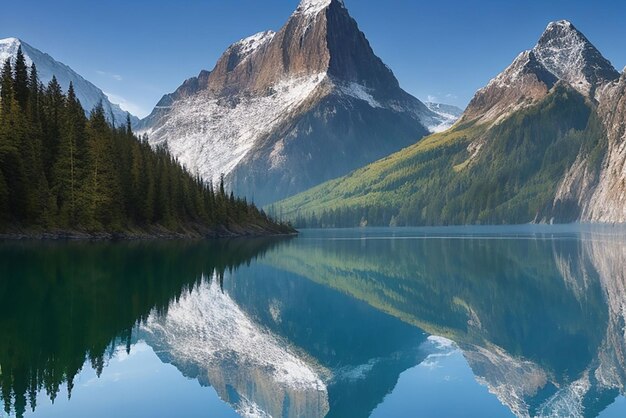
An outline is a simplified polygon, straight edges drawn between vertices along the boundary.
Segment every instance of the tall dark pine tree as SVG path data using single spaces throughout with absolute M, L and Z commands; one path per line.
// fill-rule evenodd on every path
M 59 221 L 64 226 L 75 226 L 78 220 L 80 181 L 83 171 L 84 144 L 86 121 L 83 110 L 76 96 L 73 84 L 70 83 L 65 104 L 65 110 L 63 114 L 62 129 L 60 140 L 58 157 L 54 167 L 54 181 L 53 190 L 56 195 L 59 212 Z
M 2 103 L 2 110 L 5 115 L 9 112 L 13 98 L 13 75 L 12 71 L 11 60 L 7 59 L 3 65 L 2 71 L 0 75 L 0 100 Z
M 30 70 L 28 85 L 29 94 L 28 97 L 29 97 L 28 102 L 30 110 L 30 115 L 31 119 L 35 124 L 40 125 L 40 101 L 41 95 L 40 86 L 41 84 L 39 80 L 38 73 L 35 63 L 32 63 Z
M 14 149 L 10 136 L 10 111 L 13 98 L 13 86 L 12 69 L 10 59 L 8 59 L 4 62 L 0 78 L 0 224 L 6 223 L 9 217 L 10 208 L 9 203 L 10 196 L 9 191 L 10 186 L 7 175 L 9 175 L 7 164 L 10 155 Z
M 91 218 L 96 222 L 92 226 L 98 228 L 120 229 L 122 225 L 122 203 L 120 197 L 120 188 L 119 172 L 116 167 L 115 152 L 111 129 L 106 120 L 101 102 L 92 112 L 88 125 L 88 156 L 89 172 L 87 176 L 86 196 Z
M 65 97 L 63 93 L 62 89 L 55 76 L 53 76 L 46 89 L 45 95 L 45 99 L 43 103 L 43 112 L 45 116 L 45 125 L 46 123 L 43 145 L 45 151 L 44 156 L 44 171 L 48 179 L 52 179 L 52 169 L 58 153 L 62 126 L 62 115 L 64 108 Z
M 14 71 L 14 94 L 16 100 L 23 110 L 27 108 L 29 93 L 29 82 L 28 67 L 20 45 L 17 52 Z

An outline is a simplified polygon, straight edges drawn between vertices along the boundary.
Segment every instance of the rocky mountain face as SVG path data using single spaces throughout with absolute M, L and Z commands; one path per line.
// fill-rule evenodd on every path
M 450 124 L 450 119 L 432 111 L 421 102 L 401 89 L 393 73 L 376 55 L 342 0 L 303 0 L 285 25 L 276 33 L 270 31 L 257 34 L 231 45 L 210 72 L 204 71 L 161 100 L 152 113 L 138 125 L 139 132 L 147 134 L 152 145 L 165 144 L 187 167 L 207 180 L 217 181 L 222 173 L 226 176 L 227 186 L 259 203 L 268 203 L 304 190 L 329 179 L 334 178 L 407 146 L 444 124 Z
M 14 62 L 18 49 L 21 45 L 28 67 L 35 63 L 40 80 L 45 85 L 55 76 L 57 80 L 66 92 L 70 83 L 73 83 L 76 94 L 86 112 L 89 113 L 97 104 L 101 102 L 104 108 L 107 119 L 118 126 L 126 123 L 127 112 L 123 111 L 118 104 L 115 104 L 110 101 L 104 92 L 66 65 L 57 61 L 49 55 L 38 50 L 22 40 L 15 38 L 8 38 L 4 39 L 0 39 L 0 63 L 4 63 L 8 58 Z M 131 114 L 131 122 L 138 123 L 139 119 Z
M 578 209 L 580 220 L 595 222 L 626 222 L 626 75 L 622 74 L 620 78 L 601 87 L 597 94 L 599 103 L 597 109 L 598 114 L 604 128 L 606 136 L 602 151 L 602 159 L 599 164 L 591 158 L 581 156 L 569 170 L 562 182 L 555 198 L 555 203 L 566 202 Z
M 574 90 L 584 97 L 593 114 L 591 121 L 600 120 L 601 129 L 599 143 L 592 153 L 585 149 L 568 168 L 559 184 L 551 207 L 540 221 L 568 221 L 575 220 L 597 222 L 626 222 L 626 169 L 626 149 L 623 145 L 626 131 L 626 117 L 625 78 L 613 66 L 570 21 L 551 22 L 534 48 L 521 54 L 514 63 L 477 93 L 463 117 L 463 121 L 471 121 L 496 123 L 514 114 L 519 110 L 535 104 L 544 99 L 557 84 Z M 480 140 L 471 145 L 475 148 L 479 146 Z M 587 136 L 594 136 L 588 131 Z
M 589 99 L 594 100 L 597 89 L 609 82 L 619 78 L 619 74 L 612 65 L 570 21 L 559 21 L 550 23 L 534 48 L 521 53 L 510 66 L 496 77 L 484 88 L 478 91 L 470 103 L 463 117 L 464 121 L 477 120 L 481 123 L 486 122 L 497 122 L 517 111 L 541 101 L 559 81 L 574 89 Z
M 567 20 L 550 23 L 534 47 L 518 55 L 511 65 L 476 93 L 459 121 L 448 131 L 433 135 L 411 147 L 338 180 L 327 183 L 275 206 L 294 219 L 340 207 L 349 213 L 343 217 L 369 224 L 386 225 L 393 223 L 411 225 L 434 224 L 556 222 L 586 221 L 597 222 L 626 222 L 626 80 L 577 28 Z M 361 208 L 352 202 L 367 202 Z

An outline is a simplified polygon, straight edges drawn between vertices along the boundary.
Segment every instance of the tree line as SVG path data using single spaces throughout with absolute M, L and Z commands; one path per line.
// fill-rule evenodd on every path
M 216 187 L 189 172 L 163 146 L 153 150 L 145 137 L 139 138 L 132 132 L 129 116 L 124 126 L 118 127 L 109 124 L 101 104 L 96 106 L 87 117 L 71 83 L 66 94 L 54 76 L 46 86 L 41 83 L 34 63 L 29 67 L 20 47 L 13 63 L 7 58 L 0 75 L 0 232 L 21 229 L 62 230 L 93 232 L 122 232 L 159 226 L 171 231 L 195 228 L 204 230 L 225 227 L 253 225 L 262 228 L 284 229 L 247 201 L 226 193 L 223 182 Z

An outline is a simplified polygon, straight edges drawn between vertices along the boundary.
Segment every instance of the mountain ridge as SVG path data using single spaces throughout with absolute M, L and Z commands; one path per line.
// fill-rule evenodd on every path
M 50 55 L 35 48 L 19 38 L 9 37 L 0 40 L 0 63 L 4 63 L 9 58 L 14 62 L 19 47 L 21 46 L 28 66 L 35 62 L 40 79 L 45 85 L 55 76 L 65 92 L 68 88 L 71 81 L 74 86 L 76 94 L 88 115 L 98 103 L 102 102 L 108 121 L 122 127 L 126 122 L 126 116 L 130 112 L 123 111 L 119 105 L 112 102 L 103 91 L 65 64 L 56 60 Z M 138 123 L 139 119 L 131 114 L 131 123 Z

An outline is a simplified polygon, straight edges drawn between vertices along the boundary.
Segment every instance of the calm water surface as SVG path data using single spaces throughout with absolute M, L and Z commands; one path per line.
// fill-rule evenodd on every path
M 626 417 L 626 229 L 613 227 L 524 227 L 339 230 L 305 231 L 294 239 L 264 239 L 209 242 L 69 243 L 0 243 L 0 396 L 5 416 L 50 417 L 481 417 Z

